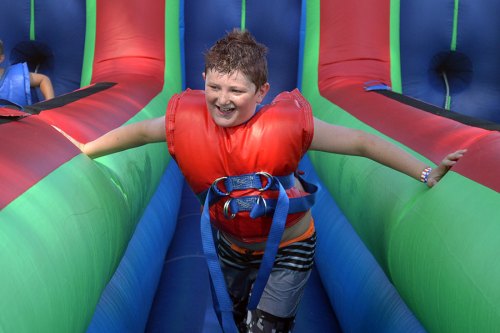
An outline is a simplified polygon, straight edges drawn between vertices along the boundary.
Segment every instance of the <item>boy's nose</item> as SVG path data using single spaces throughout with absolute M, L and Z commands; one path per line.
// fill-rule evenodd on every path
M 230 100 L 229 96 L 226 92 L 222 92 L 222 90 L 219 94 L 218 99 L 219 104 L 222 105 L 228 104 Z

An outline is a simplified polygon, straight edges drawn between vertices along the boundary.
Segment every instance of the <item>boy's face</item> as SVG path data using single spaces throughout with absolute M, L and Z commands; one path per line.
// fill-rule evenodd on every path
M 216 124 L 222 127 L 230 127 L 239 125 L 247 121 L 254 115 L 257 104 L 261 103 L 270 88 L 268 82 L 256 90 L 256 86 L 242 73 L 239 70 L 231 74 L 224 74 L 210 69 L 207 73 L 203 73 L 205 84 L 205 94 L 207 107 L 210 114 Z

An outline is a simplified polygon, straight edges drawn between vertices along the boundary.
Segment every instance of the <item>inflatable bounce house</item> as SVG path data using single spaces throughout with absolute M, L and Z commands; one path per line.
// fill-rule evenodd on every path
M 313 211 L 318 235 L 316 263 L 297 316 L 295 332 L 498 332 L 500 325 L 500 229 L 500 106 L 500 62 L 498 1 L 420 0 L 341 1 L 337 0 L 238 1 L 230 0 L 17 0 L 3 3 L 0 36 L 4 43 L 5 59 L 2 66 L 25 62 L 31 70 L 50 75 L 58 97 L 17 108 L 4 104 L 0 109 L 0 332 L 221 332 L 212 304 L 206 263 L 201 247 L 199 227 L 200 207 L 163 143 L 149 145 L 91 160 L 52 127 L 56 126 L 84 143 L 116 127 L 164 114 L 170 96 L 187 88 L 202 89 L 203 51 L 233 27 L 248 29 L 269 48 L 271 99 L 279 92 L 299 88 L 311 104 L 316 117 L 335 124 L 362 129 L 388 139 L 432 166 L 450 152 L 464 147 L 469 151 L 432 190 L 417 181 L 369 160 L 357 157 L 311 152 L 300 164 L 307 178 L 321 186 Z M 35 102 L 38 91 L 30 91 Z

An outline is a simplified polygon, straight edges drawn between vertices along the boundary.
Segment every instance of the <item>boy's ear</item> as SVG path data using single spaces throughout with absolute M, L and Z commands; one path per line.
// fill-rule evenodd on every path
M 265 97 L 269 91 L 270 87 L 270 84 L 267 82 L 264 84 L 258 89 L 257 94 L 258 99 L 258 103 L 261 103 L 262 101 Z
M 204 72 L 202 72 L 202 77 L 205 82 L 206 79 L 206 73 Z

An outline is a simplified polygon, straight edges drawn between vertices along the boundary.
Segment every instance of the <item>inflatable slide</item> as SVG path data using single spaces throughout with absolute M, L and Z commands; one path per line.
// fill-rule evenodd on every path
M 164 114 L 170 96 L 187 88 L 202 89 L 203 52 L 218 38 L 233 27 L 249 29 L 257 39 L 268 46 L 271 90 L 266 103 L 281 91 L 299 88 L 310 102 L 315 116 L 331 123 L 366 130 L 394 142 L 418 158 L 433 165 L 454 149 L 467 148 L 468 152 L 437 186 L 431 189 L 402 174 L 363 158 L 312 152 L 300 163 L 306 177 L 322 187 L 313 210 L 318 236 L 316 263 L 299 310 L 294 332 L 496 332 L 500 326 L 500 271 L 495 263 L 500 253 L 500 180 L 495 171 L 500 168 L 500 101 L 498 26 L 496 1 L 469 2 L 454 0 L 386 0 L 376 1 L 302 0 L 281 1 L 183 0 L 21 0 L 4 3 L 0 31 L 5 53 L 4 67 L 20 62 L 51 77 L 57 97 L 20 108 L 1 104 L 0 114 L 0 332 L 221 332 L 212 304 L 206 264 L 199 237 L 200 207 L 163 143 L 149 145 L 92 160 L 79 152 L 53 125 L 85 143 L 118 126 Z M 32 101 L 40 101 L 39 91 L 32 90 Z

